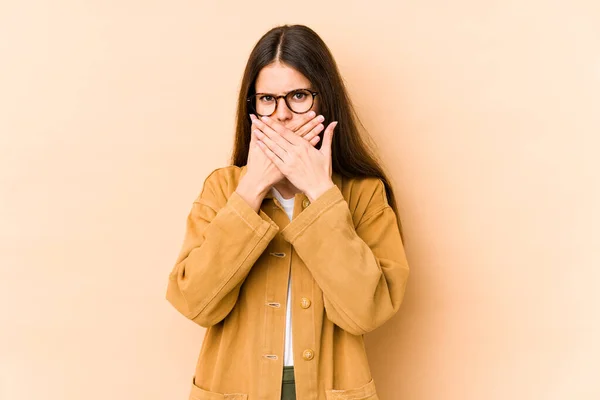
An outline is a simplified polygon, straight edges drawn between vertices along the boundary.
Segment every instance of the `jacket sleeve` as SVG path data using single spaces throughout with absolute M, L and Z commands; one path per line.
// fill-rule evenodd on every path
M 254 264 L 280 228 L 261 210 L 259 216 L 235 191 L 226 199 L 220 186 L 224 184 L 214 171 L 205 181 L 201 194 L 194 202 L 188 216 L 183 244 L 174 267 L 169 275 L 166 299 L 182 314 L 201 326 L 207 327 L 217 324 L 226 317 L 233 308 L 237 300 L 241 286 Z
M 371 185 L 370 193 L 365 193 L 369 198 L 365 211 L 355 227 L 348 204 L 337 186 L 333 187 L 319 197 L 281 231 L 282 237 L 293 245 L 299 256 L 304 262 L 323 292 L 326 314 L 332 322 L 354 335 L 362 335 L 375 329 L 392 317 L 398 310 L 403 298 L 409 273 L 409 269 L 395 213 L 388 203 L 383 182 L 377 178 L 378 183 Z

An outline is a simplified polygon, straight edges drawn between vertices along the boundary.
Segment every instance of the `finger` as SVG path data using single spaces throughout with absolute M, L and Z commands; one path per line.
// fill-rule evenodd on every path
M 303 114 L 300 114 L 300 117 L 296 123 L 290 124 L 290 129 L 295 132 L 302 128 L 305 124 L 309 122 L 316 117 L 316 112 L 311 110 L 307 113 Z
M 254 121 L 258 120 L 257 119 L 253 114 L 250 114 L 250 118 L 252 119 L 250 130 L 251 134 L 250 136 L 251 138 L 250 143 L 251 147 L 252 145 L 256 145 L 256 136 L 252 134 L 252 130 L 253 131 L 258 128 L 257 127 Z
M 258 129 L 254 129 L 253 132 L 257 139 L 264 144 L 281 159 L 283 160 L 288 153 L 266 135 Z
M 331 150 L 332 138 L 334 130 L 338 123 L 338 121 L 334 121 L 328 125 L 323 136 L 323 140 L 320 151 L 324 154 L 330 157 L 331 155 Z
M 280 170 L 281 171 L 283 167 L 284 169 L 285 167 L 285 163 L 272 151 L 260 140 L 258 140 L 257 143 L 259 147 L 264 153 Z
M 250 113 L 249 115 L 251 120 L 251 132 L 256 129 L 257 129 L 257 125 L 256 122 L 261 120 L 254 114 Z M 253 136 L 252 134 L 251 136 Z
M 272 124 L 267 124 L 266 122 L 270 123 L 274 120 L 264 117 L 263 118 L 255 120 L 254 123 L 258 129 L 267 136 L 274 142 L 278 144 L 280 147 L 289 152 L 293 146 L 291 142 L 289 141 L 273 127 Z M 276 128 L 283 131 L 281 124 Z
M 256 139 L 255 135 L 252 134 L 253 126 L 251 126 L 250 142 L 249 147 L 252 148 L 255 144 L 256 146 Z
M 305 135 L 304 134 L 304 139 L 310 141 L 313 137 L 317 136 L 323 131 L 324 127 L 324 125 L 323 124 L 319 124 L 316 126 L 309 132 Z
M 319 142 L 320 138 L 321 137 L 317 136 L 315 137 L 308 142 L 313 146 L 314 146 Z
M 324 121 L 324 116 L 320 115 L 306 123 L 306 124 L 296 131 L 296 134 L 301 137 L 302 137 L 311 132 L 313 129 Z
M 281 124 L 275 120 L 268 117 L 262 117 L 261 121 L 273 131 L 288 142 L 294 145 L 304 145 L 305 141 L 298 137 L 295 133 L 290 130 L 286 128 Z M 271 137 L 268 132 L 264 132 L 272 139 L 278 142 L 276 138 Z M 282 145 L 283 148 L 289 148 L 289 146 Z

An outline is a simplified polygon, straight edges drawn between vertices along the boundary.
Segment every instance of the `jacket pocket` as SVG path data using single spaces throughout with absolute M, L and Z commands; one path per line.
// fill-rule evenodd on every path
M 372 378 L 368 383 L 362 386 L 357 388 L 344 390 L 340 390 L 334 389 L 326 390 L 326 399 L 329 400 L 379 400 L 376 391 L 375 384 Z
M 192 388 L 190 393 L 189 400 L 247 400 L 249 395 L 240 393 L 228 393 L 224 394 L 205 390 L 196 385 L 194 376 L 192 383 Z

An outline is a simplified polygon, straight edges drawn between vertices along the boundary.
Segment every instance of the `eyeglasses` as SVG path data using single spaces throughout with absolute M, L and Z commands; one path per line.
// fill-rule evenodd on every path
M 249 96 L 247 99 L 251 109 L 253 109 L 258 116 L 270 116 L 274 114 L 277 108 L 280 98 L 284 98 L 287 107 L 293 112 L 297 114 L 302 114 L 310 111 L 314 103 L 314 98 L 319 93 L 308 89 L 296 89 L 285 94 L 277 96 L 269 93 L 259 93 Z

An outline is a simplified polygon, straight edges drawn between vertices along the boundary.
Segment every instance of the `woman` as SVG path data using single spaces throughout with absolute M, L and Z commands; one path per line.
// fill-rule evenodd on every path
M 393 191 L 379 164 L 360 138 L 353 109 L 332 55 L 316 33 L 303 25 L 275 27 L 263 36 L 252 51 L 245 70 L 239 96 L 235 145 L 231 166 L 217 169 L 208 176 L 188 216 L 184 243 L 169 278 L 167 298 L 178 311 L 207 329 L 191 386 L 190 400 L 233 399 L 378 399 L 365 352 L 362 335 L 378 327 L 394 315 L 402 301 L 409 272 L 397 219 Z

